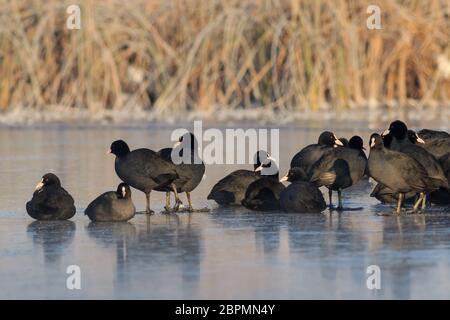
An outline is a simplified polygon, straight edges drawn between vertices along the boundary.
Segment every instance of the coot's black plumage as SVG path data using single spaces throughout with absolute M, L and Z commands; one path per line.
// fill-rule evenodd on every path
M 32 198 L 26 205 L 26 209 L 31 218 L 38 220 L 64 220 L 72 218 L 75 214 L 76 210 L 72 196 L 62 187 L 59 179 L 54 173 L 47 173 L 42 178 L 42 179 L 37 186 Z
M 450 203 L 450 190 L 442 188 L 436 191 L 435 191 L 430 194 L 430 201 L 435 204 L 438 205 L 449 205 Z M 448 153 L 443 156 L 439 158 L 439 162 L 443 168 L 444 174 L 447 179 L 450 185 L 450 153 Z
M 113 142 L 110 149 L 110 153 L 116 155 L 115 164 L 115 171 L 119 178 L 127 184 L 145 193 L 146 197 L 146 212 L 149 214 L 153 212 L 150 208 L 150 194 L 152 190 L 158 187 L 170 187 L 176 191 L 173 181 L 178 178 L 177 172 L 174 164 L 164 159 L 153 150 L 142 148 L 131 151 L 126 143 L 122 140 L 118 140 Z
M 425 129 L 418 131 L 418 137 L 420 137 L 424 143 L 420 145 L 437 158 L 440 158 L 444 156 L 448 153 L 450 153 L 450 134 L 446 132 L 442 131 L 436 131 Z
M 423 129 L 417 132 L 420 137 L 426 142 L 431 142 L 432 140 L 439 139 L 443 139 L 450 138 L 450 134 L 447 132 L 443 131 L 439 131 L 427 129 Z
M 381 202 L 381 203 L 390 204 L 394 204 L 398 203 L 399 199 L 399 194 L 393 191 L 393 190 L 386 186 L 380 183 L 377 183 L 377 184 L 371 193 L 370 196 L 375 198 Z M 410 192 L 405 194 L 404 195 L 404 203 L 408 203 L 415 198 L 416 194 L 415 192 Z
M 341 194 L 342 190 L 351 186 L 363 178 L 367 170 L 367 158 L 363 150 L 363 140 L 358 136 L 354 136 L 349 141 L 349 147 L 347 148 L 339 147 L 331 149 L 324 154 L 311 168 L 310 179 L 317 187 L 326 186 L 329 190 L 330 209 L 332 206 L 332 191 L 338 191 L 339 202 L 338 209 L 343 209 Z
M 379 134 L 373 133 L 370 138 L 370 152 L 368 162 L 369 173 L 374 180 L 388 187 L 395 193 L 399 193 L 396 212 L 400 213 L 402 204 L 404 200 L 404 194 L 411 192 L 420 193 L 421 196 L 414 206 L 415 211 L 424 199 L 423 194 L 433 188 L 434 181 L 428 175 L 425 169 L 418 161 L 406 154 L 401 152 L 388 149 L 384 147 L 383 140 Z
M 392 122 L 388 130 L 383 133 L 384 136 L 388 135 L 392 135 L 392 141 L 390 144 L 390 149 L 402 152 L 417 160 L 425 169 L 429 177 L 433 179 L 435 190 L 442 188 L 448 189 L 449 187 L 448 182 L 444 174 L 442 167 L 437 159 L 433 155 L 423 148 L 410 141 L 415 139 L 419 142 L 424 142 L 418 137 L 416 137 L 414 131 L 408 131 L 406 124 L 398 120 L 393 122 Z
M 254 170 L 245 170 L 243 169 L 234 171 L 220 180 L 214 185 L 207 198 L 209 200 L 213 200 L 220 205 L 224 206 L 231 205 L 242 205 L 242 200 L 244 199 L 246 190 L 251 183 L 261 178 L 260 171 L 255 172 L 256 169 L 264 162 L 268 159 L 269 155 L 264 151 L 258 151 L 254 157 Z
M 256 169 L 256 171 L 261 171 L 261 177 L 254 182 L 250 183 L 246 191 L 244 199 L 242 201 L 242 205 L 248 209 L 260 211 L 271 211 L 280 209 L 280 195 L 285 187 L 279 180 L 278 168 L 274 159 L 271 158 Z
M 307 180 L 307 175 L 301 168 L 292 168 L 285 177 L 284 177 L 279 181 L 288 181 L 292 183 L 282 191 L 280 195 L 280 206 L 283 211 L 295 213 L 317 213 L 322 212 L 327 207 L 321 191 L 313 184 Z
M 178 164 L 174 164 L 178 177 L 173 182 L 178 192 L 185 192 L 188 200 L 188 210 L 193 212 L 193 208 L 191 200 L 190 192 L 194 190 L 201 182 L 205 172 L 205 166 L 201 158 L 198 153 L 198 142 L 193 133 L 186 133 L 180 137 L 178 142 L 174 148 L 167 148 L 161 149 L 158 153 L 160 156 L 168 161 L 174 163 L 172 157 L 176 155 Z M 169 192 L 173 190 L 167 186 L 165 187 L 158 187 L 153 190 L 166 192 L 166 204 L 165 208 L 168 212 L 170 209 L 170 196 Z M 174 207 L 177 211 L 182 201 L 177 201 Z
M 130 187 L 124 183 L 120 183 L 118 186 L 116 191 L 111 191 L 103 193 L 90 203 L 85 210 L 85 214 L 93 221 L 105 222 L 108 221 L 127 221 L 134 217 L 135 213 L 135 207 L 132 201 Z
M 317 160 L 318 161 L 324 154 L 324 153 L 332 149 L 337 146 L 343 146 L 343 144 L 332 132 L 326 131 L 319 136 L 318 143 L 309 145 L 304 148 L 294 155 L 292 159 L 290 164 L 290 168 L 298 167 L 304 170 L 309 175 L 311 168 Z

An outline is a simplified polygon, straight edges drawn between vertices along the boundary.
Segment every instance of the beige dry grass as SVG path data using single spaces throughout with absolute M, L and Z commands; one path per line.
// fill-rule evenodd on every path
M 450 2 L 446 0 L 377 0 L 382 10 L 382 30 L 366 29 L 367 7 L 372 1 L 282 0 L 126 0 L 80 0 L 82 30 L 68 30 L 65 25 L 67 7 L 75 1 L 39 0 L 0 0 L 0 110 L 9 110 L 19 106 L 37 109 L 53 105 L 61 105 L 73 108 L 85 108 L 93 112 L 106 109 L 119 109 L 137 106 L 160 113 L 190 110 L 210 111 L 217 107 L 231 109 L 253 107 L 303 110 L 307 111 L 328 108 L 336 110 L 367 105 L 396 104 L 408 105 L 411 100 L 424 104 L 433 102 L 448 103 L 450 96 L 449 72 L 442 69 L 450 59 Z

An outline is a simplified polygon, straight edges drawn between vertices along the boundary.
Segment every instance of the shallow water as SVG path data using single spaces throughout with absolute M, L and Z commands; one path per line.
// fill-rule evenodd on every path
M 19 298 L 88 298 L 249 299 L 351 298 L 366 299 L 450 298 L 450 214 L 448 210 L 433 208 L 425 215 L 392 216 L 390 207 L 380 205 L 368 195 L 373 187 L 371 182 L 362 182 L 344 193 L 346 207 L 364 207 L 364 210 L 314 215 L 253 213 L 241 208 L 219 209 L 205 198 L 212 185 L 220 178 L 240 166 L 213 165 L 207 167 L 205 179 L 192 195 L 195 207 L 211 207 L 210 213 L 147 216 L 140 214 L 127 223 L 91 223 L 83 214 L 84 208 L 97 195 L 107 190 L 113 190 L 119 182 L 113 170 L 114 157 L 105 153 L 113 139 L 124 138 L 132 148 L 145 146 L 157 149 L 170 145 L 170 127 L 113 128 L 66 128 L 53 126 L 49 128 L 0 129 L 1 168 L 0 201 L 0 298 L 12 299 Z M 42 174 L 49 171 L 57 173 L 66 189 L 76 198 L 77 214 L 72 220 L 63 222 L 35 222 L 26 214 L 25 205 Z M 280 163 L 282 174 L 287 170 L 292 155 L 304 145 L 315 142 L 319 129 L 285 128 L 280 131 Z M 66 285 L 66 267 L 77 264 L 81 269 L 81 290 L 67 290 Z M 377 264 L 381 270 L 381 290 L 369 290 L 366 286 L 366 267 Z M 337 136 L 349 136 L 357 132 L 367 139 L 371 131 L 362 125 L 353 130 L 336 129 Z M 152 193 L 152 207 L 157 211 L 162 209 L 164 194 Z M 133 189 L 133 199 L 139 211 L 144 208 L 144 195 Z

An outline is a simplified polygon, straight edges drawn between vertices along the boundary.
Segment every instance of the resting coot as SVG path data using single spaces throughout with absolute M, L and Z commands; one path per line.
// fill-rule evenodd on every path
M 172 148 L 167 148 L 161 149 L 158 153 L 161 157 L 170 162 L 173 163 L 172 158 L 177 152 L 181 163 L 175 164 L 175 169 L 178 176 L 173 182 L 178 192 L 185 192 L 187 197 L 189 208 L 188 206 L 188 211 L 193 211 L 193 207 L 191 201 L 190 192 L 194 190 L 201 182 L 205 172 L 205 166 L 198 153 L 198 142 L 195 136 L 191 133 L 186 133 L 180 137 L 178 143 Z M 171 188 L 166 186 L 167 187 L 157 187 L 153 190 L 166 192 L 166 203 L 165 207 L 166 211 L 170 211 L 170 194 Z M 177 200 L 173 210 L 178 210 L 181 203 L 182 202 Z
M 260 171 L 254 172 L 261 164 L 267 160 L 269 156 L 267 152 L 263 151 L 258 151 L 254 157 L 254 170 L 236 170 L 226 176 L 220 180 L 214 185 L 207 198 L 209 200 L 214 200 L 220 205 L 224 206 L 229 205 L 242 205 L 241 201 L 245 198 L 245 193 L 250 183 L 251 183 L 261 178 Z
M 135 207 L 131 199 L 131 191 L 129 186 L 124 183 L 120 183 L 118 186 L 116 191 L 112 191 L 106 192 L 99 196 L 89 204 L 84 213 L 93 221 L 127 221 L 134 217 L 135 213 Z
M 272 211 L 280 209 L 280 195 L 284 188 L 285 188 L 283 184 L 279 182 L 279 174 L 277 165 L 274 159 L 269 157 L 268 160 L 256 169 L 255 172 L 261 171 L 261 177 L 254 182 L 250 183 L 246 191 L 244 199 L 242 201 L 242 205 L 248 209 L 262 211 Z
M 297 167 L 303 169 L 305 173 L 310 174 L 311 167 L 313 166 L 315 162 L 319 160 L 324 154 L 326 152 L 333 149 L 333 147 L 339 146 L 343 146 L 343 143 L 339 140 L 336 137 L 332 132 L 326 131 L 319 136 L 318 143 L 309 145 L 304 148 L 296 154 L 295 154 L 290 163 L 290 168 Z
M 310 181 L 319 187 L 322 186 L 326 186 L 329 190 L 329 194 L 330 208 L 332 208 L 332 192 L 333 190 L 338 192 L 339 205 L 338 205 L 337 209 L 342 210 L 343 208 L 341 194 L 342 190 L 351 186 L 363 178 L 366 173 L 367 167 L 367 158 L 363 150 L 363 141 L 359 136 L 355 136 L 350 139 L 348 148 L 344 148 L 340 147 L 331 149 L 328 151 L 312 166 L 310 176 Z
M 423 147 L 437 158 L 440 158 L 444 156 L 448 153 L 450 153 L 450 134 L 446 132 L 442 131 L 436 131 L 425 129 L 418 131 L 418 135 L 424 142 Z
M 280 195 L 280 206 L 283 211 L 295 213 L 320 213 L 327 207 L 321 191 L 313 184 L 307 181 L 307 174 L 300 168 L 292 168 L 285 177 L 281 178 L 280 182 L 287 181 L 292 183 L 282 191 Z
M 146 214 L 154 213 L 150 208 L 150 192 L 157 187 L 170 187 L 174 190 L 177 200 L 178 198 L 177 192 L 173 182 L 178 176 L 174 164 L 164 159 L 153 150 L 142 148 L 131 151 L 126 143 L 122 140 L 118 140 L 111 143 L 110 153 L 116 155 L 115 164 L 115 171 L 119 178 L 127 184 L 145 193 L 146 197 Z
M 61 185 L 59 178 L 54 173 L 48 173 L 43 176 L 41 181 L 38 184 L 31 200 L 26 205 L 26 209 L 31 218 L 38 220 L 64 220 L 72 218 L 75 214 L 76 210 L 74 205 L 74 201 L 72 197 Z

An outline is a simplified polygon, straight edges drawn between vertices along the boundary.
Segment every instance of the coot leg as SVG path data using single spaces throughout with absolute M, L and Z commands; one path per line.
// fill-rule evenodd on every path
M 342 197 L 342 193 L 341 189 L 338 189 L 338 210 L 343 210 Z
M 176 202 L 173 209 L 176 211 L 180 210 L 179 209 L 180 204 L 182 204 L 182 202 L 179 198 L 176 186 L 173 184 L 171 184 L 171 186 L 175 196 L 175 202 Z
M 193 212 L 194 211 L 191 200 L 190 193 L 191 192 L 186 192 L 187 199 L 188 201 L 188 206 L 189 204 L 188 210 L 189 212 Z
M 421 191 L 419 198 L 416 202 L 413 207 L 413 212 L 417 212 L 417 211 L 419 207 L 422 203 L 423 200 L 425 196 L 426 195 L 422 192 Z
M 397 214 L 400 214 L 401 212 L 402 200 L 403 202 L 404 195 L 403 193 L 399 193 L 398 198 L 397 206 L 396 211 Z
M 424 210 L 426 207 L 426 200 L 427 196 L 425 193 L 422 201 L 422 205 L 421 209 Z
M 332 209 L 333 209 L 332 198 L 332 190 L 330 189 L 328 189 L 329 201 L 329 208 Z
M 166 203 L 165 208 L 164 206 L 165 211 L 169 212 L 171 208 L 170 207 L 170 192 L 166 192 Z
M 150 192 L 146 193 L 146 214 L 153 214 L 154 212 L 154 211 L 150 209 Z

